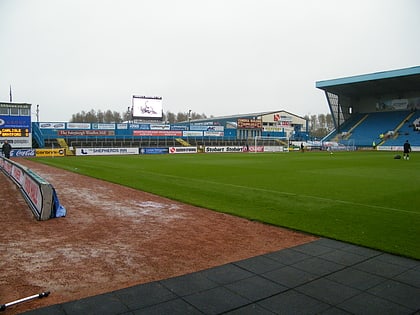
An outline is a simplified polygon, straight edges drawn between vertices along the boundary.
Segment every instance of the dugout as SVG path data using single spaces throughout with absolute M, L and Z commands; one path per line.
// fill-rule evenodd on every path
M 420 145 L 420 138 L 419 134 L 420 128 L 420 66 L 360 75 L 316 82 L 316 88 L 323 90 L 334 122 L 335 130 L 323 140 L 346 140 L 353 139 L 358 146 L 370 146 L 375 140 L 378 145 L 392 144 L 397 145 L 402 141 L 407 139 L 415 145 Z

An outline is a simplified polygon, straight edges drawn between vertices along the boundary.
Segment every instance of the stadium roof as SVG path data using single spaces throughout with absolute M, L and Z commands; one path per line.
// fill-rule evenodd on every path
M 343 95 L 351 97 L 374 95 L 399 94 L 403 96 L 405 92 L 420 91 L 420 66 L 413 67 L 395 70 L 374 73 L 329 80 L 321 81 L 316 81 L 316 88 L 338 95 Z
M 210 117 L 201 119 L 195 119 L 190 121 L 193 123 L 202 122 L 206 121 L 215 120 L 225 120 L 229 119 L 246 118 L 252 117 L 254 118 L 271 114 L 278 113 L 282 112 L 302 119 L 306 119 L 305 118 L 295 114 L 289 112 L 284 110 L 276 110 L 278 111 L 274 111 L 258 112 L 254 113 L 238 114 L 223 116 Z M 177 122 L 180 123 L 186 123 L 189 121 L 183 121 L 181 122 Z

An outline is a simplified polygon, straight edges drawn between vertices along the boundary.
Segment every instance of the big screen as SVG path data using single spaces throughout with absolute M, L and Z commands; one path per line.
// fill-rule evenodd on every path
M 139 96 L 133 95 L 132 104 L 132 108 L 133 118 L 156 119 L 162 119 L 162 97 L 155 97 Z

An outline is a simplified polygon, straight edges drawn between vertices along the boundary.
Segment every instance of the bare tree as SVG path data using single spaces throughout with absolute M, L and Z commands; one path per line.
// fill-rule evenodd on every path
M 175 123 L 176 119 L 176 115 L 173 113 L 169 111 L 167 111 L 165 115 L 165 119 L 164 120 L 171 124 Z
M 176 115 L 176 119 L 175 123 L 176 122 L 188 121 L 188 113 L 178 112 L 178 114 Z
M 310 128 L 311 132 L 314 132 L 317 128 L 318 127 L 317 120 L 317 115 L 311 115 L 310 118 Z
M 100 110 L 96 111 L 92 109 L 88 112 L 83 111 L 79 113 L 73 114 L 71 120 L 70 118 L 70 122 L 75 122 L 98 123 L 119 123 L 123 121 L 120 113 L 116 112 L 117 111 L 112 112 L 111 110 L 106 110 L 108 111 L 104 112 Z
M 334 125 L 332 117 L 332 116 L 330 113 L 326 115 L 326 122 L 328 131 L 330 131 L 334 129 Z
M 100 110 L 99 109 L 96 115 L 97 117 L 97 122 L 104 123 L 105 121 L 105 113 Z
M 304 117 L 308 122 L 309 120 L 309 132 L 312 137 L 321 138 L 325 136 L 334 129 L 334 126 L 331 114 L 320 114 L 316 115 L 305 115 Z
M 318 114 L 318 118 L 319 128 L 327 129 L 326 128 L 326 115 L 324 114 Z

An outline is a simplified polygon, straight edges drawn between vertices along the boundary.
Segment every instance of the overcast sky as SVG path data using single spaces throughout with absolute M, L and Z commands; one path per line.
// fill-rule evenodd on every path
M 13 101 L 33 104 L 32 108 L 34 121 L 36 105 L 40 107 L 40 121 L 67 121 L 76 113 L 93 109 L 123 112 L 131 105 L 131 95 L 162 96 L 164 112 L 194 112 L 217 116 L 276 110 L 284 110 L 300 115 L 330 113 L 323 91 L 314 88 L 317 81 L 416 66 L 420 65 L 420 1 L 412 0 L 223 0 L 0 0 L 0 101 L 9 102 L 9 87 L 12 87 Z

